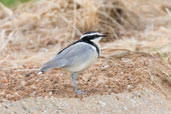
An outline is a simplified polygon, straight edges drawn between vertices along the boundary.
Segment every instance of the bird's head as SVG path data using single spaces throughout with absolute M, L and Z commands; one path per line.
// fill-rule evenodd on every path
M 91 32 L 87 32 L 83 34 L 80 38 L 80 39 L 88 41 L 91 41 L 97 44 L 103 37 L 105 37 L 107 36 L 98 32 L 92 31 Z

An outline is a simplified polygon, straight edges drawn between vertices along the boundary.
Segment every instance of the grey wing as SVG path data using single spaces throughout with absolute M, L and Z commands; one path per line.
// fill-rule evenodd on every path
M 40 72 L 44 72 L 49 69 L 56 68 L 60 68 L 64 66 L 63 62 L 60 58 L 59 60 L 55 55 L 55 57 L 46 63 L 41 67 Z
M 61 53 L 58 55 L 61 57 L 65 64 L 63 67 L 63 68 L 72 66 L 77 65 L 78 65 L 83 62 L 85 62 L 85 61 L 90 59 L 94 54 L 98 56 L 98 55 L 94 48 L 92 48 L 92 46 L 90 44 L 82 42 L 78 42 L 80 43 L 77 43 L 71 46 L 65 50 Z
M 91 45 L 83 42 L 81 42 L 77 44 L 72 46 L 72 47 L 68 49 L 62 53 L 61 54 L 60 56 L 62 56 L 64 61 L 65 61 L 65 65 L 62 67 L 68 67 L 77 65 L 81 64 L 81 63 L 86 61 L 90 59 L 94 54 L 98 56 L 97 51 L 96 53 L 95 49 L 93 49 Z
M 43 72 L 49 69 L 56 68 L 63 68 L 75 65 L 80 64 L 80 62 L 86 61 L 88 59 L 93 55 L 95 50 L 90 46 L 91 45 L 83 42 L 79 42 L 81 43 L 77 43 L 73 45 L 72 45 L 64 50 L 58 54 L 52 59 L 43 65 L 43 66 L 40 71 Z

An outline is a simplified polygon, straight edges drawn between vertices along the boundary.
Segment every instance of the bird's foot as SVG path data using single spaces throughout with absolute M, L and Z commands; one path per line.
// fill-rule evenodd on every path
M 84 94 L 86 92 L 79 90 L 75 90 L 75 93 L 78 94 Z

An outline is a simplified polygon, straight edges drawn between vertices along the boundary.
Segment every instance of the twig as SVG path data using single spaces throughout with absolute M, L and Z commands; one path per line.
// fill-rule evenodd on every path
M 13 11 L 5 6 L 1 3 L 0 2 L 0 6 L 7 14 L 11 16 L 12 14 L 13 16 Z
M 6 46 L 11 39 L 12 39 L 12 34 L 13 36 L 14 31 L 10 33 L 7 40 L 6 41 L 2 46 L 0 49 L 0 52 L 2 52 L 2 51 Z
M 159 90 L 167 97 L 168 96 L 166 92 L 163 88 L 164 87 L 161 87 L 158 83 L 158 82 L 153 81 L 155 80 L 153 75 L 148 71 L 147 70 L 148 75 L 149 73 L 150 79 L 151 80 L 153 85 Z
M 74 0 L 74 21 L 73 26 L 74 26 L 73 30 L 72 35 L 72 39 L 74 39 L 75 35 L 75 29 L 74 28 L 76 28 L 76 17 L 77 13 L 76 4 L 76 0 Z
M 15 72 L 19 72 L 30 71 L 39 71 L 41 69 L 24 69 L 22 70 L 15 70 Z
M 171 13 L 169 9 L 167 8 L 165 9 L 171 19 Z

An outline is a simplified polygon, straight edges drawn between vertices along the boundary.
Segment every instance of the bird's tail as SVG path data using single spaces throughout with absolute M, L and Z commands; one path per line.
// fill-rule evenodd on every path
M 44 73 L 45 72 L 40 71 L 39 73 L 38 71 L 38 75 L 40 75 Z
M 62 64 L 62 61 L 58 60 L 60 61 L 56 61 L 56 59 L 53 59 L 51 60 L 46 63 L 41 67 L 40 72 L 38 72 L 39 75 L 44 73 L 46 71 L 50 69 L 57 68 L 61 68 L 65 65 Z

